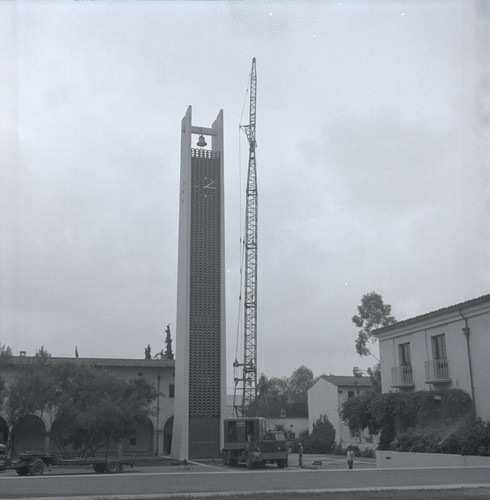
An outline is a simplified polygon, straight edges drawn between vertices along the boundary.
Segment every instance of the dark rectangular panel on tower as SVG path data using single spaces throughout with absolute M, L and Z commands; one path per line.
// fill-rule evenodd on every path
M 191 202 L 190 280 L 189 382 L 189 450 L 190 458 L 204 458 L 219 455 L 220 395 L 220 352 L 221 270 L 221 242 L 220 227 L 221 193 L 219 187 L 221 185 L 220 152 L 201 149 L 192 149 L 191 170 L 192 187 Z

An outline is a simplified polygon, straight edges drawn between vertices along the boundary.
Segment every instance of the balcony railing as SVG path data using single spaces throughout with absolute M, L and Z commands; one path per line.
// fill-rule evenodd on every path
M 392 387 L 397 388 L 407 388 L 414 387 L 413 379 L 412 374 L 412 366 L 410 365 L 404 366 L 392 367 Z
M 447 359 L 439 359 L 437 360 L 431 360 L 425 361 L 425 383 L 435 384 L 442 383 L 450 383 L 449 370 L 449 364 Z

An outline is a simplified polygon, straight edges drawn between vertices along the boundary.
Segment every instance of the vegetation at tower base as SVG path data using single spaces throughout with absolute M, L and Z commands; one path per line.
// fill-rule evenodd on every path
M 5 393 L 3 404 L 11 430 L 8 445 L 10 456 L 19 450 L 15 450 L 16 439 L 22 432 L 27 417 L 34 415 L 47 417 L 56 424 L 47 435 L 56 444 L 63 456 L 67 456 L 69 447 L 76 450 L 80 457 L 103 452 L 106 456 L 111 445 L 132 434 L 136 422 L 144 420 L 150 412 L 152 402 L 157 396 L 153 386 L 141 378 L 129 381 L 123 380 L 107 370 L 96 368 L 85 363 L 75 364 L 52 365 L 43 358 L 39 358 L 38 362 L 14 376 Z
M 325 454 L 332 453 L 334 446 L 336 433 L 332 424 L 326 415 L 322 415 L 315 421 L 314 421 L 311 434 L 306 431 L 300 434 L 300 442 L 302 443 L 305 453 Z
M 364 429 L 369 429 L 372 434 L 379 434 L 379 449 L 384 450 L 442 453 L 473 454 L 490 454 L 490 424 L 474 418 L 471 398 L 467 393 L 459 389 L 449 389 L 436 391 L 396 392 L 378 394 L 371 392 L 345 401 L 341 409 L 341 416 L 353 436 L 359 436 Z
M 292 372 L 291 377 L 272 377 L 269 379 L 262 373 L 257 384 L 257 397 L 250 405 L 248 411 L 248 416 L 262 416 L 270 418 L 279 418 L 285 414 L 288 417 L 308 417 L 307 391 L 315 381 L 312 370 L 304 366 L 301 366 Z

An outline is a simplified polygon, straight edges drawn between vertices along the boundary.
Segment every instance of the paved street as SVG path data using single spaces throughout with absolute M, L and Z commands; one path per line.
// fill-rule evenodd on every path
M 490 468 L 412 469 L 392 470 L 375 468 L 373 461 L 358 461 L 354 470 L 347 470 L 342 457 L 305 457 L 305 468 L 294 467 L 295 457 L 291 456 L 290 468 L 282 470 L 272 467 L 254 471 L 243 468 L 229 468 L 217 463 L 193 464 L 189 466 L 150 466 L 114 475 L 96 475 L 88 469 L 48 471 L 42 477 L 18 477 L 13 470 L 0 475 L 0 499 L 21 498 L 72 497 L 123 498 L 154 497 L 175 493 L 214 492 L 291 491 L 305 490 L 314 491 L 332 489 L 406 487 L 437 485 L 444 487 L 451 485 L 485 485 L 490 487 Z M 313 465 L 319 460 L 322 464 Z

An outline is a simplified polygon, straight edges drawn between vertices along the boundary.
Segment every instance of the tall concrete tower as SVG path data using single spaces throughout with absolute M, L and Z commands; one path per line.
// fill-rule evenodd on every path
M 222 424 L 226 402 L 225 299 L 224 215 L 223 122 L 223 111 L 221 110 L 211 128 L 192 126 L 192 109 L 190 105 L 182 121 L 179 230 L 178 289 L 176 336 L 176 371 L 172 457 L 179 460 L 218 457 L 222 446 Z M 211 149 L 206 149 L 206 141 L 211 136 Z M 193 135 L 199 147 L 192 147 Z

